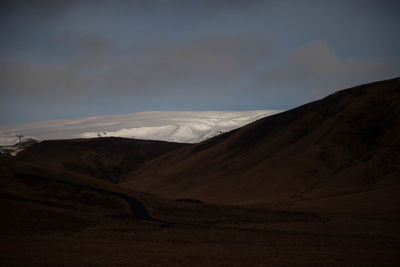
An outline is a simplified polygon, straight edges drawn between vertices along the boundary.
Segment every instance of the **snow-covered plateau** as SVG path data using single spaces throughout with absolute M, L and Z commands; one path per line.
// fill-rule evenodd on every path
M 18 140 L 17 135 L 22 135 L 27 138 L 32 138 L 40 140 L 68 139 L 73 138 L 88 138 L 102 136 L 126 137 L 130 138 L 190 143 L 194 143 L 199 142 L 224 132 L 226 132 L 245 125 L 261 118 L 281 112 L 278 110 L 257 110 L 255 111 L 156 111 L 142 112 L 130 114 L 103 116 L 96 116 L 66 120 L 60 120 L 44 121 L 12 125 L 0 126 L 0 145 L 6 145 L 15 144 Z

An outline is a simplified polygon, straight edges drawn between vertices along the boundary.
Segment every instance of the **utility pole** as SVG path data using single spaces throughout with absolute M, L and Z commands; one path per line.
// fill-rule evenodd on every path
M 15 136 L 19 138 L 19 146 L 22 146 L 22 141 L 23 135 L 17 135 Z

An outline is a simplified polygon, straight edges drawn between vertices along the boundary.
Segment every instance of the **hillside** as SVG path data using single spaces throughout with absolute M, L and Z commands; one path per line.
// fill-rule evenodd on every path
M 304 208 L 350 211 L 354 209 L 366 211 L 371 209 L 371 205 L 390 210 L 397 209 L 399 203 L 400 153 L 400 78 L 362 85 L 337 92 L 322 99 L 279 114 L 267 117 L 244 127 L 197 144 L 179 149 L 166 154 L 146 164 L 139 172 L 131 173 L 123 184 L 128 187 L 170 198 L 192 198 L 214 203 L 227 204 L 267 204 L 271 206 L 299 207 Z
M 117 138 L 104 138 L 45 141 L 25 149 L 15 156 L 0 154 L 0 231 L 1 265 L 8 266 L 106 265 L 111 266 L 372 266 L 398 266 L 400 241 L 399 222 L 399 176 L 400 78 L 361 86 L 342 91 L 323 99 L 277 115 L 265 118 L 239 129 L 197 144 L 185 144 Z
M 161 155 L 174 149 L 186 146 L 187 144 L 157 141 L 138 140 L 126 138 L 109 137 L 104 138 L 82 139 L 58 140 L 44 141 L 34 145 L 24 150 L 17 154 L 16 159 L 25 163 L 28 163 L 46 169 L 66 171 L 117 183 L 123 180 L 127 174 L 138 169 L 147 161 Z

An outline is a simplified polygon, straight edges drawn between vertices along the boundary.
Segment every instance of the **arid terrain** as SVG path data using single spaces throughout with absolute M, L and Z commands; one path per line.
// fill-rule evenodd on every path
M 44 141 L 19 152 L 16 156 L 0 155 L 0 266 L 7 266 L 400 266 L 400 77 L 343 90 L 317 101 L 262 119 L 243 127 L 196 144 L 184 144 L 108 137 L 102 138 Z

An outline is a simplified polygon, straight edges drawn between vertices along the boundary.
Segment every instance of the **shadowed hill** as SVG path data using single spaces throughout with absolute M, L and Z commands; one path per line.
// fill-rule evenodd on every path
M 218 203 L 244 204 L 249 203 L 274 203 L 278 205 L 284 200 L 288 203 L 294 200 L 303 202 L 310 198 L 321 197 L 346 196 L 364 193 L 367 200 L 385 196 L 385 201 L 392 201 L 399 189 L 400 166 L 400 78 L 367 84 L 340 91 L 322 99 L 279 114 L 264 118 L 239 129 L 192 146 L 185 147 L 166 154 L 145 165 L 139 172 L 130 174 L 124 185 L 140 190 L 171 198 L 191 198 Z M 369 209 L 369 203 L 359 203 L 359 208 Z M 350 198 L 339 203 L 354 202 Z M 370 195 L 364 192 L 375 192 Z
M 400 245 L 399 220 L 399 125 L 399 79 L 352 88 L 287 112 L 260 120 L 250 125 L 199 144 L 192 145 L 116 138 L 107 138 L 49 141 L 34 145 L 14 157 L 5 155 L 0 156 L 0 225 L 2 266 L 33 265 L 37 266 L 80 265 L 165 266 L 219 266 L 223 265 L 318 266 L 398 266 L 398 253 Z M 210 203 L 259 204 L 259 206 L 217 205 Z M 141 190 L 156 193 L 176 200 L 167 199 L 138 191 Z M 129 171 L 129 178 L 118 185 L 109 181 L 117 182 Z
M 125 138 L 109 137 L 104 138 L 84 139 L 59 140 L 45 141 L 34 145 L 19 153 L 16 157 L 17 160 L 43 167 L 47 169 L 67 170 L 71 172 L 98 178 L 116 183 L 120 182 L 129 173 L 141 167 L 143 163 L 158 156 L 177 148 L 185 146 L 185 144 L 156 141 L 138 140 Z

